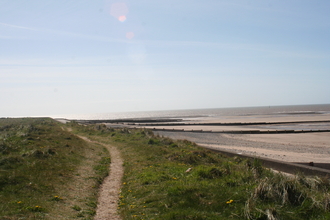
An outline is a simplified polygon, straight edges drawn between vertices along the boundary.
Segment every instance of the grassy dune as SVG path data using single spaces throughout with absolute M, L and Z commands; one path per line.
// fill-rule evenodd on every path
M 124 158 L 125 174 L 123 179 L 122 190 L 119 205 L 119 211 L 124 219 L 248 219 L 269 220 L 284 219 L 288 220 L 299 219 L 330 219 L 330 186 L 327 178 L 307 178 L 301 175 L 290 177 L 272 172 L 262 167 L 258 160 L 243 160 L 239 158 L 229 158 L 223 155 L 203 149 L 188 141 L 174 141 L 170 139 L 156 136 L 148 130 L 109 129 L 101 125 L 79 127 L 73 124 L 81 132 L 98 141 L 115 145 L 120 149 Z
M 121 151 L 124 162 L 125 173 L 123 179 L 118 211 L 124 219 L 246 219 L 270 220 L 283 219 L 289 220 L 300 219 L 330 219 L 330 184 L 327 178 L 309 178 L 299 175 L 292 177 L 276 174 L 262 167 L 258 160 L 243 160 L 239 158 L 231 158 L 204 149 L 186 140 L 178 141 L 156 136 L 148 130 L 109 129 L 102 125 L 83 126 L 73 123 L 62 125 L 50 119 L 0 119 L 0 219 L 92 219 L 95 211 L 98 186 L 107 174 L 107 168 L 110 161 L 108 152 L 99 145 L 85 142 L 73 134 L 83 135 L 99 142 L 114 145 Z
M 99 186 L 103 179 L 108 174 L 109 154 L 103 147 L 87 143 L 66 130 L 58 123 L 51 119 L 45 118 L 34 119 L 28 118 L 22 119 L 0 119 L 0 219 L 73 219 L 78 218 L 87 219 L 91 219 L 95 213 L 98 186 Z

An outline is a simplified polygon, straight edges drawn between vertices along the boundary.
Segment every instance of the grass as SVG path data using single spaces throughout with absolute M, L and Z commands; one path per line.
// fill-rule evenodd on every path
M 264 168 L 259 160 L 244 160 L 238 157 L 231 158 L 199 147 L 195 144 L 186 140 L 178 141 L 154 135 L 151 131 L 138 129 L 109 129 L 102 125 L 83 126 L 73 123 L 62 125 L 50 119 L 45 118 L 33 119 L 0 119 L 0 219 L 92 219 L 97 205 L 97 191 L 108 171 L 110 160 L 108 152 L 100 145 L 84 141 L 73 134 L 80 134 L 102 143 L 115 145 L 121 152 L 124 160 L 124 173 L 118 210 L 123 219 L 212 219 L 246 219 L 267 220 L 330 219 L 330 184 L 328 178 L 310 178 L 300 175 L 292 177 L 274 173 Z
M 0 119 L 0 219 L 74 219 L 78 217 L 82 219 L 92 219 L 94 214 L 98 188 L 104 177 L 108 174 L 109 154 L 103 147 L 95 144 L 87 143 L 81 139 L 64 129 L 60 124 L 49 118 L 39 118 L 37 119 L 27 118 L 21 119 Z M 76 207 L 81 207 L 78 211 Z
M 72 122 L 71 126 L 78 131 L 98 141 L 117 146 L 121 151 L 125 162 L 124 166 L 125 170 L 118 210 L 124 219 L 246 219 L 269 220 L 284 219 L 288 220 L 303 219 L 330 219 L 330 199 L 329 182 L 327 178 L 309 178 L 299 175 L 292 177 L 274 173 L 262 167 L 261 161 L 255 160 L 244 160 L 237 157 L 231 158 L 199 147 L 195 144 L 186 140 L 176 141 L 163 137 L 155 136 L 151 131 L 136 129 L 108 129 L 103 125 L 80 126 Z

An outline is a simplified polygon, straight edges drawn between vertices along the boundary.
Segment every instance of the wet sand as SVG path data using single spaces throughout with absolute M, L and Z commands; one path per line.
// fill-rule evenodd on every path
M 184 139 L 192 141 L 204 147 L 212 148 L 234 152 L 241 154 L 246 154 L 258 157 L 274 159 L 288 162 L 301 163 L 307 163 L 311 162 L 318 163 L 330 164 L 330 132 L 297 133 L 289 134 L 233 134 L 211 133 L 185 132 L 155 131 L 156 134 L 169 137 L 175 139 Z M 276 130 L 287 129 L 288 125 L 290 129 L 297 130 L 307 129 L 316 130 L 319 128 L 330 129 L 330 123 L 321 121 L 330 121 L 330 115 L 325 114 L 323 115 L 306 114 L 294 116 L 288 115 L 279 116 L 241 117 L 218 119 L 195 119 L 192 123 L 213 122 L 227 123 L 232 122 L 293 122 L 288 124 L 271 125 L 272 128 L 254 125 L 252 126 L 201 126 L 197 125 L 181 126 L 162 126 L 157 128 L 195 130 L 215 131 L 220 130 L 235 130 L 256 129 L 260 130 L 267 129 L 278 129 Z M 307 121 L 303 123 L 295 123 L 295 122 Z M 316 124 L 315 121 L 320 121 Z M 153 126 L 146 126 L 150 128 Z

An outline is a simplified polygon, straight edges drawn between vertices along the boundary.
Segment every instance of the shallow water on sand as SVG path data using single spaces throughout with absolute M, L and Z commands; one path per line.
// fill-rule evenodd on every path
M 94 114 L 76 115 L 61 115 L 51 116 L 54 118 L 79 119 L 89 120 L 106 119 L 116 119 L 139 118 L 170 118 L 185 119 L 202 118 L 213 119 L 218 119 L 235 116 L 245 116 L 258 118 L 259 117 L 280 117 L 285 116 L 310 115 L 314 114 L 317 115 L 330 115 L 330 104 L 326 104 L 322 105 L 306 105 L 284 106 L 251 107 L 233 108 L 202 109 L 182 110 L 155 111 L 135 112 L 107 113 Z

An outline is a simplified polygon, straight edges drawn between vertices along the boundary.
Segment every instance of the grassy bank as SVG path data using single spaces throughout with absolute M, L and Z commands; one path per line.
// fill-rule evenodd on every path
M 262 167 L 258 160 L 243 160 L 239 158 L 229 158 L 223 155 L 203 149 L 188 141 L 174 141 L 167 138 L 154 136 L 152 132 L 145 130 L 109 129 L 102 125 L 80 126 L 74 123 L 70 125 L 78 132 L 98 141 L 116 146 L 121 150 L 124 161 L 125 174 L 123 179 L 121 197 L 119 204 L 119 211 L 124 219 L 256 219 L 260 220 L 273 219 L 284 219 L 288 220 L 299 219 L 330 219 L 330 200 L 329 181 L 325 178 L 307 178 L 302 176 L 290 177 L 274 173 Z
M 109 155 L 107 151 L 102 147 L 95 144 L 87 143 L 66 130 L 58 123 L 51 119 L 45 118 L 34 119 L 28 118 L 22 119 L 0 119 L 0 219 L 92 219 L 95 211 L 98 187 L 104 178 L 108 173 Z
M 289 177 L 274 173 L 262 167 L 258 160 L 243 160 L 239 158 L 231 158 L 203 149 L 188 141 L 174 141 L 170 139 L 156 136 L 147 130 L 109 129 L 102 125 L 83 126 L 73 123 L 62 125 L 50 119 L 45 118 L 27 119 L 0 119 L 0 219 L 92 219 L 95 212 L 98 187 L 108 173 L 109 155 L 103 147 L 97 144 L 84 141 L 73 134 L 82 135 L 101 142 L 115 146 L 120 150 L 124 159 L 125 174 L 122 181 L 122 187 L 118 211 L 124 219 L 254 219 L 262 220 L 274 219 L 330 219 L 330 185 L 328 179 L 324 178 Z

